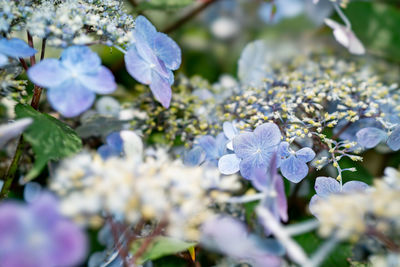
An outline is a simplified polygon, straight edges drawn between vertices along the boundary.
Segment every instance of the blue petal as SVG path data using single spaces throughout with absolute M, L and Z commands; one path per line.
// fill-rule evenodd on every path
M 280 168 L 283 176 L 289 180 L 294 183 L 297 183 L 301 181 L 306 176 L 308 172 L 308 168 L 307 164 L 303 162 L 304 161 L 298 159 L 294 156 L 290 156 L 290 157 L 282 161 Z
M 327 177 L 318 177 L 316 180 L 314 188 L 318 196 L 322 197 L 326 197 L 330 195 L 331 194 L 337 193 L 341 190 L 339 182 L 334 179 L 335 178 Z
M 93 74 L 87 74 L 79 75 L 79 78 L 82 84 L 83 84 L 88 88 L 93 91 L 97 93 L 104 94 L 112 93 L 117 88 L 117 84 L 115 83 L 115 79 L 111 71 L 105 67 L 101 65 L 97 73 Z
M 66 81 L 58 87 L 49 89 L 47 95 L 49 101 L 52 107 L 66 117 L 73 117 L 78 115 L 87 110 L 93 104 L 95 97 L 95 93 L 89 90 L 81 84 L 77 79 L 71 79 Z
M 296 151 L 296 153 L 295 154 L 298 159 L 304 161 L 302 162 L 306 163 L 314 159 L 316 154 L 315 153 L 311 148 L 306 147 Z
M 218 162 L 218 168 L 221 173 L 224 174 L 228 175 L 233 174 L 239 171 L 240 167 L 240 162 L 241 160 L 234 154 L 228 154 L 221 157 Z
M 1 53 L 10 57 L 14 57 L 16 58 L 20 57 L 22 58 L 32 56 L 37 52 L 36 50 L 32 48 L 27 44 L 23 41 L 17 38 L 13 38 L 9 40 L 5 38 L 1 38 L 3 39 L 0 39 L 0 51 Z
M 156 73 L 153 72 L 152 77 L 152 81 L 150 85 L 150 88 L 152 92 L 155 97 L 165 108 L 169 107 L 172 95 L 172 91 L 169 82 Z
M 219 133 L 216 137 L 215 139 L 216 143 L 217 153 L 217 158 L 221 157 L 222 156 L 227 153 L 226 145 L 228 141 L 224 134 L 223 133 Z
M 243 177 L 247 179 L 253 179 L 254 175 L 256 170 L 263 170 L 267 171 L 267 165 L 260 162 L 258 162 L 250 158 L 245 158 L 247 159 L 242 159 L 240 163 L 240 172 Z
M 366 148 L 372 148 L 376 146 L 387 138 L 387 136 L 386 132 L 380 129 L 373 127 L 367 127 L 360 130 L 356 133 L 357 141 L 359 144 Z
M 142 59 L 143 58 L 139 55 L 135 46 L 132 46 L 127 52 L 124 57 L 127 70 L 130 75 L 139 82 L 143 84 L 150 84 L 152 79 L 152 70 L 149 63 Z
M 181 51 L 178 45 L 169 37 L 166 34 L 162 33 L 157 33 L 155 40 L 155 47 L 154 47 L 157 57 L 162 60 L 167 68 L 174 70 L 178 69 L 181 63 Z
M 244 159 L 250 157 L 254 154 L 257 149 L 257 144 L 255 139 L 253 133 L 249 132 L 243 132 L 245 133 L 241 133 L 234 137 L 233 142 L 233 146 L 235 153 L 239 158 Z
M 120 132 L 113 132 L 106 137 L 106 143 L 113 149 L 120 154 L 123 152 L 123 143 L 124 143 L 122 138 Z
M 267 147 L 274 146 L 279 144 L 281 140 L 281 133 L 278 126 L 274 123 L 264 123 L 264 124 L 257 126 L 255 130 L 254 131 L 255 137 L 257 138 L 257 142 L 263 147 Z
M 105 160 L 111 157 L 116 157 L 120 156 L 120 153 L 109 146 L 107 145 L 102 145 L 97 149 L 97 153 L 101 156 L 103 160 Z
M 150 47 L 154 47 L 155 39 L 156 33 L 157 35 L 157 31 L 156 29 L 148 19 L 141 15 L 136 18 L 135 22 L 134 35 L 137 39 L 137 35 L 141 35 L 142 39 L 143 37 Z
M 267 192 L 269 188 L 270 190 L 271 188 L 271 180 L 272 180 L 268 172 L 263 169 L 255 169 L 254 172 L 254 174 L 251 181 L 252 185 L 258 190 L 262 192 Z
M 278 162 L 277 166 L 279 167 L 282 159 L 284 159 L 290 156 L 289 147 L 289 143 L 287 142 L 281 142 L 278 149 L 278 155 L 280 155 L 276 158 L 278 158 Z
M 223 125 L 223 131 L 226 137 L 230 140 L 234 138 L 238 133 L 238 131 L 234 125 L 230 122 L 224 122 Z
M 194 146 L 190 151 L 185 154 L 184 159 L 184 164 L 190 166 L 197 166 L 201 164 L 205 159 L 205 155 L 206 155 L 203 149 L 199 146 Z
M 393 150 L 396 151 L 400 149 L 400 126 L 398 126 L 391 134 L 388 139 L 387 141 L 387 145 Z
M 55 59 L 45 59 L 28 69 L 28 76 L 31 81 L 37 85 L 46 88 L 50 88 L 59 86 L 67 80 L 71 78 L 69 71 L 62 66 L 59 60 Z
M 72 46 L 67 48 L 62 52 L 61 57 L 61 61 L 64 66 L 74 73 L 81 74 L 97 74 L 100 66 L 101 66 L 101 60 L 99 56 L 95 52 L 91 51 L 88 47 L 84 46 Z
M 217 159 L 218 157 L 218 153 L 216 145 L 216 141 L 215 138 L 209 135 L 207 135 L 200 137 L 197 141 L 199 146 L 206 152 L 206 159 L 208 160 Z
M 3 54 L 0 53 L 0 68 L 6 65 L 7 63 L 8 65 L 9 60 L 8 62 L 8 57 Z
M 358 181 L 349 181 L 343 185 L 342 192 L 347 192 L 345 193 L 351 192 L 364 191 L 370 187 L 366 184 L 366 183 Z

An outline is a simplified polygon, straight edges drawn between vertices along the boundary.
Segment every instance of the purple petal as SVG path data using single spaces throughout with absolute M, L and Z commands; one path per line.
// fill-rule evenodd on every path
M 314 159 L 316 154 L 315 153 L 311 148 L 306 147 L 299 150 L 295 153 L 297 158 L 305 163 L 306 163 Z
M 29 218 L 23 206 L 12 202 L 5 202 L 0 205 L 0 244 L 2 244 L 0 251 L 0 256 L 2 251 L 8 250 L 13 248 L 18 242 L 15 237 L 20 233 L 24 226 L 23 218 Z
M 78 115 L 90 108 L 94 101 L 95 97 L 95 93 L 89 90 L 81 84 L 78 80 L 74 79 L 70 79 L 59 86 L 48 90 L 47 95 L 49 101 L 52 107 L 66 117 L 73 117 Z
M 263 147 L 268 146 L 274 146 L 279 144 L 281 140 L 281 133 L 278 126 L 276 124 L 272 123 L 264 123 L 264 124 L 257 126 L 254 132 L 258 142 L 262 144 Z
M 342 192 L 346 192 L 347 193 L 351 192 L 364 191 L 368 189 L 369 187 L 366 183 L 358 181 L 349 181 L 343 185 Z
M 101 65 L 97 73 L 89 75 L 80 75 L 79 78 L 82 84 L 83 84 L 88 88 L 93 91 L 100 94 L 108 94 L 114 92 L 117 87 L 117 84 L 115 83 L 115 79 L 111 71 L 107 68 Z
M 400 149 L 400 126 L 396 128 L 394 128 L 396 129 L 392 132 L 387 141 L 387 145 L 393 150 L 396 151 Z
M 28 76 L 31 81 L 37 85 L 42 87 L 49 88 L 55 87 L 60 85 L 67 80 L 71 78 L 69 71 L 63 67 L 59 60 L 55 59 L 45 59 L 28 69 Z
M 248 158 L 244 158 L 246 159 L 242 159 L 239 166 L 240 166 L 240 172 L 243 177 L 247 179 L 253 179 L 254 174 L 257 169 L 258 171 L 258 169 L 267 171 L 267 167 L 266 164 L 261 163 L 253 160 L 254 159 Z
M 121 136 L 120 132 L 114 132 L 110 134 L 106 137 L 106 142 L 111 148 L 120 153 L 124 152 L 123 151 L 123 140 Z
M 41 227 L 45 228 L 52 227 L 61 217 L 58 210 L 58 202 L 54 195 L 47 193 L 43 193 L 30 204 L 30 210 L 36 219 L 36 223 L 40 223 Z
M 318 196 L 322 197 L 326 197 L 330 195 L 331 194 L 337 193 L 341 190 L 339 182 L 335 179 L 330 177 L 318 177 L 316 180 L 314 188 Z
M 181 63 L 181 51 L 178 45 L 169 37 L 166 34 L 162 33 L 158 33 L 156 34 L 155 43 L 155 47 L 154 47 L 157 57 L 163 61 L 166 67 L 172 70 L 174 70 L 178 69 Z
M 268 171 L 267 173 L 265 169 L 255 169 L 254 172 L 254 174 L 251 180 L 252 185 L 258 190 L 262 192 L 267 192 L 271 187 L 271 177 Z
M 81 74 L 94 74 L 98 73 L 99 68 L 101 65 L 101 60 L 99 56 L 95 52 L 91 51 L 88 47 L 84 46 L 72 46 L 67 48 L 62 52 L 61 57 L 61 61 L 62 65 L 70 71 L 74 73 Z
M 387 136 L 386 132 L 380 129 L 373 127 L 367 127 L 360 130 L 356 133 L 357 141 L 359 144 L 366 148 L 372 148 L 376 146 L 387 138 Z
M 4 38 L 0 39 L 0 50 L 1 54 L 7 55 L 7 56 L 16 58 L 20 57 L 22 58 L 32 56 L 37 52 L 36 50 L 32 48 L 27 44 L 23 41 L 17 38 L 8 39 Z
M 169 107 L 172 96 L 172 92 L 171 87 L 167 80 L 166 80 L 156 73 L 153 73 L 152 77 L 152 81 L 150 85 L 150 88 L 152 92 L 155 97 L 165 108 Z
M 285 192 L 284 183 L 282 178 L 280 175 L 276 174 L 275 181 L 275 187 L 277 194 L 277 202 L 278 210 L 281 220 L 285 222 L 288 220 L 288 209 L 286 196 Z
M 218 162 L 218 168 L 221 173 L 224 174 L 228 175 L 233 174 L 239 171 L 240 162 L 241 160 L 234 154 L 228 154 L 221 157 Z
M 289 180 L 294 183 L 298 183 L 299 182 L 304 178 L 305 178 L 308 173 L 308 168 L 307 164 L 303 162 L 304 161 L 298 159 L 294 156 L 290 156 L 290 157 L 282 161 L 280 167 L 281 172 L 283 176 Z
M 127 52 L 124 57 L 127 70 L 130 75 L 135 79 L 141 83 L 146 84 L 150 84 L 152 80 L 152 69 L 148 63 L 144 60 L 142 58 L 138 53 L 136 47 L 132 46 Z
M 58 222 L 55 228 L 53 228 L 51 233 L 53 240 L 52 246 L 49 252 L 52 254 L 53 260 L 57 266 L 77 266 L 83 259 L 84 261 L 87 251 L 87 241 L 85 236 L 81 229 L 79 228 L 71 222 L 64 220 L 65 221 Z
M 216 159 L 218 156 L 216 142 L 215 138 L 209 135 L 207 135 L 200 137 L 197 141 L 199 146 L 206 152 L 206 159 L 210 160 L 211 159 Z
M 253 155 L 256 149 L 257 144 L 254 139 L 253 133 L 249 132 L 243 132 L 245 133 L 241 133 L 234 137 L 233 142 L 233 146 L 235 153 L 238 157 L 242 159 L 247 158 Z

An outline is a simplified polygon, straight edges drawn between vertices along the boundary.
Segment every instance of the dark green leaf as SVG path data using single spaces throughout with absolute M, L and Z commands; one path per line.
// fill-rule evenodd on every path
M 70 127 L 58 120 L 46 114 L 43 114 L 35 110 L 31 106 L 19 104 L 15 107 L 15 112 L 18 118 L 31 117 L 34 121 L 23 133 L 24 140 L 31 144 L 36 158 L 34 165 L 30 172 L 26 175 L 25 180 L 28 181 L 38 176 L 49 160 L 57 160 L 74 154 L 81 150 L 82 146 L 81 140 L 77 135 Z

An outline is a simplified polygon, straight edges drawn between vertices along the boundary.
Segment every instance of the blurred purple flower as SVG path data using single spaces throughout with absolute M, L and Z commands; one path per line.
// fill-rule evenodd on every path
M 197 144 L 185 155 L 185 164 L 192 166 L 197 166 L 205 161 L 210 163 L 216 166 L 220 157 L 227 153 L 226 145 L 228 140 L 223 133 L 220 133 L 215 137 L 208 135 L 202 136 L 196 140 Z
M 268 239 L 261 239 L 254 235 L 248 233 L 246 225 L 239 221 L 228 217 L 216 217 L 203 224 L 201 243 L 211 249 L 216 250 L 238 261 L 245 261 L 255 266 L 281 266 L 281 261 L 280 257 L 284 252 L 284 250 L 280 244 L 274 240 Z
M 111 71 L 105 67 L 101 65 L 101 60 L 98 55 L 85 46 L 71 46 L 63 51 L 60 60 L 54 59 L 46 59 L 35 65 L 28 70 L 28 76 L 37 85 L 48 89 L 47 96 L 49 101 L 53 108 L 60 112 L 64 117 L 73 117 L 80 114 L 89 108 L 94 102 L 96 93 L 103 94 L 107 94 L 111 93 L 116 89 L 116 85 L 114 77 Z
M 174 79 L 173 70 L 177 70 L 181 63 L 181 51 L 178 45 L 164 33 L 157 32 L 156 28 L 143 16 L 138 16 L 135 21 L 135 28 L 133 32 L 135 42 L 128 50 L 125 55 L 125 62 L 128 73 L 139 82 L 143 84 L 149 85 L 152 92 L 155 97 L 165 108 L 169 107 L 172 94 L 171 89 Z
M 16 202 L 5 202 L 0 205 L 0 266 L 15 267 L 56 267 L 76 266 L 85 258 L 87 250 L 87 240 L 82 230 L 70 221 L 60 215 L 56 199 L 50 193 L 44 193 L 37 199 L 28 205 L 24 205 Z
M 233 140 L 233 144 L 234 154 L 225 155 L 219 159 L 218 166 L 222 174 L 231 174 L 240 170 L 242 176 L 247 179 L 252 179 L 255 170 L 260 169 L 266 171 L 269 167 L 271 159 L 276 151 L 277 147 L 281 140 L 281 134 L 277 125 L 273 123 L 264 123 L 264 124 L 257 126 L 254 132 L 247 132 L 236 135 Z
M 36 50 L 32 48 L 27 44 L 23 41 L 17 38 L 8 39 L 4 38 L 0 38 L 0 67 L 1 67 L 5 66 L 8 62 L 8 57 L 17 58 L 22 58 L 32 56 L 37 52 Z
M 367 190 L 370 187 L 366 183 L 358 181 L 350 181 L 346 183 L 341 187 L 340 183 L 336 179 L 329 177 L 317 177 L 314 188 L 315 188 L 316 193 L 311 199 L 309 205 L 309 209 L 311 213 L 315 216 L 317 216 L 313 208 L 316 202 L 326 198 L 333 194 L 344 193 L 348 193 Z
M 314 159 L 316 153 L 310 148 L 306 147 L 299 150 L 295 152 L 290 150 L 288 142 L 282 142 L 279 147 L 279 158 L 278 167 L 280 167 L 282 175 L 293 183 L 297 183 L 301 181 L 308 173 L 308 167 L 306 163 Z

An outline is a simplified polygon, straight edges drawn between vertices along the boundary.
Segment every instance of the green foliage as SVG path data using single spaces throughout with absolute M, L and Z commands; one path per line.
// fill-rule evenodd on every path
M 176 8 L 180 8 L 188 5 L 194 2 L 193 0 L 153 0 L 151 1 L 144 1 L 140 3 L 139 8 L 142 9 L 161 9 Z
M 400 33 L 399 29 L 400 21 L 400 10 L 393 6 L 372 1 L 370 2 L 351 2 L 347 8 L 344 11 L 351 21 L 353 30 L 370 52 L 394 61 L 400 62 Z
M 15 108 L 15 112 L 18 118 L 30 117 L 35 121 L 27 128 L 23 134 L 24 140 L 31 144 L 36 158 L 33 168 L 30 171 L 25 178 L 26 182 L 35 178 L 41 172 L 49 160 L 57 160 L 74 154 L 81 150 L 82 146 L 81 140 L 77 135 L 70 127 L 58 120 L 46 114 L 43 114 L 33 109 L 31 106 L 19 104 Z
M 157 236 L 152 242 L 150 246 L 146 251 L 140 258 L 139 263 L 142 263 L 148 260 L 155 260 L 161 258 L 165 256 L 171 255 L 188 250 L 190 248 L 196 246 L 196 242 L 187 242 L 173 238 L 164 236 Z M 132 244 L 132 254 L 134 254 L 139 248 L 143 241 L 143 239 L 138 240 Z

